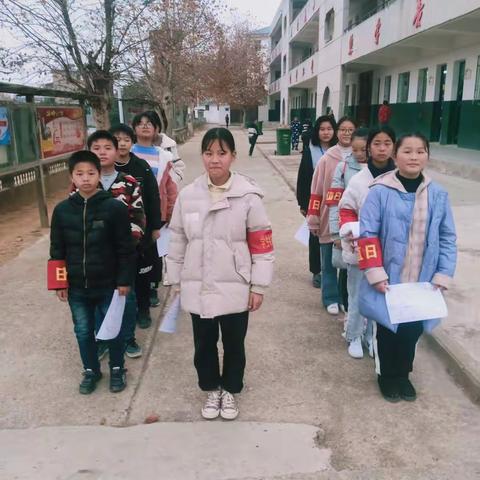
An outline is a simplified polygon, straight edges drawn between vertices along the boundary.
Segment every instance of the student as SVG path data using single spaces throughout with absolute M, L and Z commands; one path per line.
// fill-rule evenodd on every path
M 349 345 L 348 350 L 349 355 L 354 358 L 363 358 L 362 340 L 370 356 L 373 358 L 372 321 L 367 319 L 367 325 L 364 333 L 364 320 L 359 311 L 359 288 L 363 273 L 358 267 L 358 250 L 356 246 L 356 239 L 353 234 L 357 235 L 358 219 L 360 209 L 368 193 L 369 186 L 376 177 L 395 168 L 392 157 L 395 140 L 395 133 L 388 126 L 372 130 L 368 135 L 368 139 L 358 136 L 360 129 L 354 132 L 354 139 L 352 143 L 352 153 L 357 159 L 365 157 L 365 150 L 368 157 L 366 168 L 361 168 L 361 171 L 347 182 L 347 186 L 339 203 L 338 208 L 332 207 L 330 211 L 331 217 L 330 229 L 339 233 L 342 240 L 342 250 L 343 258 L 348 266 L 348 278 L 347 283 L 349 299 L 349 309 L 345 337 Z
M 249 156 L 253 156 L 253 151 L 257 141 L 259 134 L 259 129 L 258 127 L 257 120 L 255 120 L 249 124 L 247 130 L 250 146 L 249 152 Z
M 298 147 L 300 139 L 300 135 L 302 130 L 302 125 L 299 120 L 298 117 L 294 117 L 294 119 L 291 123 L 290 126 L 291 132 L 291 136 L 292 150 L 297 150 L 298 152 Z
M 144 257 L 143 252 L 148 251 L 151 249 L 160 235 L 160 229 L 162 225 L 160 206 L 160 201 L 158 185 L 155 177 L 148 163 L 144 160 L 138 157 L 130 151 L 135 141 L 135 135 L 133 129 L 126 125 L 121 124 L 109 129 L 117 139 L 119 147 L 118 150 L 118 158 L 115 166 L 116 170 L 133 176 L 141 186 L 146 219 L 146 225 L 145 234 L 140 244 L 139 249 L 140 250 L 139 259 Z M 149 306 L 157 307 L 160 303 L 156 290 L 150 292 L 150 282 L 148 275 L 140 274 L 140 268 L 138 268 L 135 283 L 137 303 L 142 311 L 148 311 Z M 164 210 L 164 219 L 168 216 Z M 165 201 L 163 206 L 167 206 Z
M 155 110 L 144 112 L 153 119 L 158 129 L 158 132 L 154 139 L 153 144 L 172 154 L 172 168 L 170 171 L 170 175 L 178 187 L 183 180 L 185 167 L 185 163 L 180 158 L 176 141 L 162 132 L 162 123 L 159 116 Z
M 397 169 L 378 177 L 373 183 L 360 213 L 359 267 L 366 272 L 360 288 L 360 312 L 368 318 L 375 319 L 374 338 L 376 369 L 380 391 L 387 401 L 396 402 L 401 399 L 412 401 L 416 399 L 416 390 L 408 378 L 413 366 L 417 341 L 424 330 L 430 332 L 440 320 L 417 321 L 392 326 L 386 306 L 385 294 L 391 284 L 411 282 L 431 282 L 435 288 L 447 289 L 454 274 L 457 253 L 455 228 L 447 193 L 442 187 L 431 180 L 424 172 L 429 156 L 429 141 L 420 133 L 403 135 L 395 144 L 395 158 Z
M 263 193 L 253 179 L 232 171 L 231 167 L 236 157 L 234 138 L 228 129 L 222 128 L 213 128 L 204 135 L 201 147 L 205 173 L 181 191 L 175 207 L 170 227 L 172 231 L 169 254 L 167 258 L 167 272 L 173 284 L 179 284 L 182 308 L 191 314 L 195 349 L 194 363 L 197 370 L 200 388 L 208 393 L 206 402 L 202 409 L 202 416 L 208 420 L 220 416 L 225 419 L 234 420 L 239 413 L 234 395 L 242 391 L 245 362 L 245 350 L 244 341 L 247 331 L 249 313 L 258 310 L 262 304 L 265 291 L 272 279 L 274 261 L 271 226 L 262 201 Z M 220 329 L 222 334 L 223 352 L 223 370 L 220 374 L 217 346 Z
M 230 118 L 228 113 L 226 113 L 225 117 L 225 121 L 226 127 L 228 130 L 230 122 Z
M 169 152 L 155 145 L 154 142 L 160 130 L 159 117 L 151 112 L 144 112 L 134 117 L 132 124 L 138 142 L 132 148 L 132 153 L 147 162 L 157 181 L 160 197 L 161 217 L 162 225 L 169 222 L 177 194 L 177 187 L 172 177 L 173 155 Z M 139 259 L 139 270 L 143 278 L 139 283 L 140 287 L 136 289 L 138 295 L 139 289 L 148 283 L 150 284 L 149 293 L 153 305 L 158 304 L 158 284 L 162 278 L 162 261 L 158 256 L 156 244 L 154 243 L 142 251 L 142 255 Z M 138 323 L 141 328 L 148 328 L 151 324 L 149 305 L 138 303 Z M 140 299 L 146 298 L 147 292 L 141 291 Z
M 322 301 L 329 314 L 338 316 L 340 299 L 339 290 L 339 282 L 337 269 L 332 266 L 332 255 L 333 241 L 329 229 L 329 209 L 325 202 L 327 193 L 331 186 L 334 172 L 339 162 L 351 154 L 351 136 L 356 127 L 355 122 L 347 117 L 339 119 L 337 133 L 338 143 L 324 154 L 316 166 L 312 180 L 311 193 L 307 214 L 307 222 L 311 232 L 319 238 L 321 258 L 322 292 Z M 346 281 L 342 281 L 343 303 L 346 304 Z
M 320 159 L 326 152 L 331 147 L 337 143 L 336 130 L 336 125 L 333 119 L 329 116 L 319 116 L 311 132 L 310 140 L 303 150 L 297 178 L 297 184 L 296 195 L 301 214 L 306 217 L 310 198 L 311 185 L 314 171 Z M 315 288 L 321 288 L 321 276 L 320 245 L 317 237 L 310 232 L 309 245 L 309 269 L 313 276 L 312 283 Z
M 392 114 L 391 108 L 388 101 L 384 100 L 378 111 L 378 119 L 380 127 L 388 125 L 390 121 Z
M 83 379 L 79 387 L 80 394 L 90 394 L 95 390 L 97 382 L 102 378 L 95 339 L 95 331 L 99 329 L 101 322 L 96 322 L 95 311 L 99 309 L 102 321 L 111 302 L 115 288 L 121 296 L 127 296 L 132 280 L 132 266 L 134 247 L 127 207 L 99 187 L 101 166 L 100 161 L 94 153 L 87 151 L 78 151 L 69 158 L 69 170 L 72 180 L 78 191 L 57 205 L 53 212 L 51 225 L 49 275 L 49 289 L 55 289 L 58 298 L 69 303 L 84 370 Z M 110 353 L 110 391 L 115 392 L 122 391 L 126 386 L 124 363 L 124 340 L 121 332 L 116 338 L 108 341 Z
M 142 241 L 146 224 L 144 207 L 141 188 L 135 178 L 122 172 L 118 172 L 115 167 L 115 163 L 118 159 L 118 141 L 109 131 L 99 130 L 90 135 L 87 140 L 88 149 L 99 157 L 101 166 L 101 186 L 115 198 L 124 203 L 128 209 L 134 243 L 137 249 Z M 122 326 L 123 336 L 126 343 L 126 354 L 131 358 L 141 357 L 142 351 L 136 340 L 135 333 L 137 307 L 135 291 L 133 287 L 127 296 Z M 107 353 L 107 342 L 99 342 L 98 347 L 99 360 Z

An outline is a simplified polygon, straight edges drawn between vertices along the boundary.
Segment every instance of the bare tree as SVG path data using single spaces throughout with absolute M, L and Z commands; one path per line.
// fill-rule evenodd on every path
M 88 2 L 80 0 L 0 0 L 0 25 L 9 29 L 14 36 L 21 42 L 21 46 L 2 51 L 2 71 L 32 64 L 37 78 L 43 73 L 58 72 L 68 84 L 84 95 L 92 107 L 97 127 L 104 128 L 109 125 L 108 112 L 111 106 L 114 81 L 121 78 L 124 68 L 123 59 L 145 39 L 132 35 L 131 29 L 135 25 L 139 29 L 154 1 L 148 0 L 136 2 L 125 0 L 93 0 Z

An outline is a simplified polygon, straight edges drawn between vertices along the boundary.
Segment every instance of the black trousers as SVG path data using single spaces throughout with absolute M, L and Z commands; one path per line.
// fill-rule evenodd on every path
M 257 141 L 258 135 L 253 135 L 255 136 L 250 137 L 249 142 L 250 143 L 249 156 L 252 156 L 255 146 Z
M 137 265 L 138 267 L 135 282 L 135 290 L 137 301 L 138 310 L 143 312 L 148 311 L 150 304 L 150 283 L 161 281 L 162 275 L 162 258 L 158 257 L 156 243 L 153 244 L 142 250 L 138 257 Z
M 320 246 L 319 241 L 317 236 L 310 234 L 309 241 L 309 269 L 312 274 L 319 274 L 321 271 L 321 267 Z
M 339 271 L 338 284 L 339 295 L 340 299 L 340 303 L 344 306 L 346 312 L 347 310 L 348 312 L 348 291 L 347 287 L 348 275 L 348 271 L 345 269 L 340 269 Z
M 413 369 L 413 365 L 417 343 L 423 331 L 423 322 L 415 322 L 400 324 L 396 334 L 378 323 L 376 327 L 376 346 L 377 362 L 379 362 L 380 371 L 380 375 L 384 377 L 396 378 L 401 377 L 408 377 L 408 375 Z
M 245 312 L 221 316 L 210 319 L 201 318 L 195 314 L 191 314 L 192 320 L 195 351 L 194 356 L 194 364 L 197 371 L 199 387 L 204 391 L 214 390 L 219 387 L 233 394 L 240 393 L 243 388 L 243 379 L 246 362 L 244 341 L 247 333 L 249 312 Z M 221 328 L 224 355 L 222 373 L 220 373 L 219 359 L 217 345 Z

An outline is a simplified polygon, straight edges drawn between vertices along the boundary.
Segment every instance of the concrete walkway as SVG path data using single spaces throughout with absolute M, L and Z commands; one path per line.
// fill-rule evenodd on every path
M 478 213 L 480 206 L 480 183 L 430 169 L 429 175 L 448 190 L 450 196 L 456 224 L 458 239 L 458 259 L 454 285 L 446 294 L 449 311 L 449 317 L 443 321 L 441 326 L 434 330 L 432 337 L 426 337 L 446 362 L 451 372 L 475 401 L 480 403 L 480 249 L 477 241 L 480 236 L 480 217 Z M 301 157 L 300 153 L 284 156 L 275 156 L 275 144 L 265 142 L 259 146 L 261 151 L 283 177 L 290 187 L 295 193 L 298 169 Z M 434 153 L 439 150 L 434 148 Z
M 77 394 L 81 368 L 68 309 L 45 290 L 45 267 L 49 244 L 45 238 L 0 268 L 0 363 L 5 367 L 0 370 L 0 479 L 54 479 L 87 480 L 123 479 L 308 480 L 401 480 L 477 479 L 480 473 L 478 442 L 480 435 L 480 411 L 457 386 L 432 350 L 422 341 L 419 346 L 413 379 L 420 396 L 415 403 L 388 404 L 379 395 L 372 359 L 354 360 L 348 356 L 340 318 L 328 316 L 320 304 L 320 291 L 313 289 L 307 267 L 307 251 L 292 239 L 301 221 L 292 190 L 258 149 L 250 159 L 245 132 L 234 129 L 239 156 L 236 169 L 255 178 L 265 191 L 265 203 L 273 225 L 277 261 L 275 278 L 261 310 L 251 316 L 247 341 L 247 366 L 244 392 L 239 396 L 240 416 L 236 422 L 202 421 L 199 411 L 205 396 L 196 386 L 190 317 L 182 314 L 177 334 L 171 335 L 156 332 L 162 309 L 153 309 L 155 326 L 138 334 L 145 351 L 143 358 L 127 360 L 129 386 L 117 396 L 108 392 L 108 378 L 102 380 L 97 391 L 88 397 Z M 201 135 L 197 135 L 180 149 L 187 164 L 187 184 L 203 169 L 199 152 Z M 148 417 L 160 420 L 154 425 L 143 424 Z M 171 300 L 167 289 L 161 293 L 167 303 Z

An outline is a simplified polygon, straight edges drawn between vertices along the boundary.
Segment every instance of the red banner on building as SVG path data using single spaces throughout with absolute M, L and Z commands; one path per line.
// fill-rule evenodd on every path
M 86 132 L 83 109 L 80 107 L 36 107 L 38 120 L 40 128 L 40 146 L 42 158 L 45 159 L 69 153 L 85 148 Z

